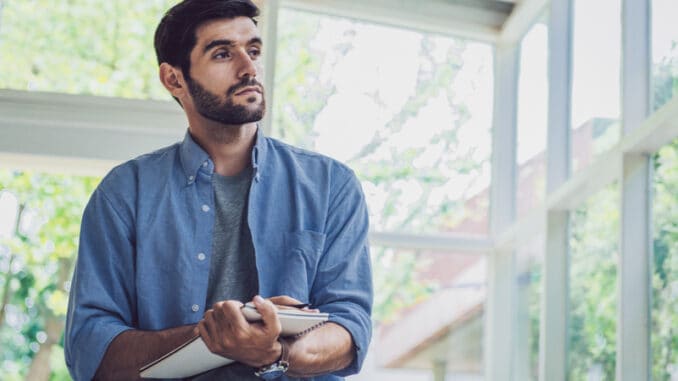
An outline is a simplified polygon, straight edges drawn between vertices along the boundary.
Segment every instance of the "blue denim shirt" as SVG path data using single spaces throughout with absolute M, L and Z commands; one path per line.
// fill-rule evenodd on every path
M 74 380 L 91 380 L 108 346 L 117 335 L 128 329 L 157 330 L 197 323 L 204 315 L 215 216 L 212 177 L 214 165 L 207 153 L 187 133 L 183 142 L 140 157 L 114 168 L 102 181 L 91 197 L 83 215 L 78 258 L 70 292 L 65 338 L 66 363 Z M 286 294 L 330 314 L 330 320 L 346 328 L 353 338 L 356 351 L 355 361 L 347 368 L 315 380 L 340 380 L 342 376 L 358 372 L 365 357 L 371 335 L 372 282 L 367 238 L 368 222 L 366 205 L 358 180 L 349 168 L 329 158 L 281 143 L 258 132 L 252 153 L 253 179 L 249 195 L 248 220 L 255 249 L 260 292 L 263 298 Z

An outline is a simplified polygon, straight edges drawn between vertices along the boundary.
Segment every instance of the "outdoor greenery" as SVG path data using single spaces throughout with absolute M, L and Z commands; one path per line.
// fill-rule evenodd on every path
M 673 381 L 678 375 L 678 138 L 670 144 L 662 148 L 654 157 L 654 191 L 653 208 L 654 238 L 653 242 L 654 250 L 651 309 L 652 317 L 651 333 L 652 363 L 652 371 L 653 381 Z
M 569 380 L 614 380 L 615 371 L 617 306 L 617 270 L 619 219 L 619 192 L 615 183 L 598 193 L 586 201 L 582 206 L 572 213 L 571 221 L 570 258 L 570 268 L 569 365 Z M 603 378 L 595 378 L 597 374 Z
M 15 216 L 10 235 L 0 239 L 0 337 L 0 366 L 3 380 L 11 381 L 26 378 L 30 380 L 70 380 L 63 359 L 62 335 L 66 311 L 69 284 L 77 251 L 79 224 L 85 202 L 98 182 L 97 178 L 42 174 L 29 172 L 1 170 L 0 175 L 0 193 L 7 201 L 0 208 L 5 216 Z
M 4 75 L 0 75 L 0 88 L 135 98 L 171 99 L 157 79 L 157 65 L 153 48 L 153 32 L 164 11 L 177 1 L 169 0 L 118 0 L 112 1 L 84 0 L 55 1 L 51 0 L 3 0 L 0 18 L 0 64 Z

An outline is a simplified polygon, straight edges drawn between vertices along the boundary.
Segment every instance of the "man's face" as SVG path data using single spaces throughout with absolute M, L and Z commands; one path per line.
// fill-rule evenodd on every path
M 190 55 L 191 62 L 190 75 L 186 80 L 195 110 L 205 118 L 228 125 L 239 125 L 261 120 L 265 112 L 265 100 L 263 87 L 257 78 L 261 78 L 262 68 L 259 60 L 262 46 L 258 31 L 251 19 L 243 17 L 232 19 L 220 19 L 210 21 L 200 26 L 196 31 L 196 44 Z

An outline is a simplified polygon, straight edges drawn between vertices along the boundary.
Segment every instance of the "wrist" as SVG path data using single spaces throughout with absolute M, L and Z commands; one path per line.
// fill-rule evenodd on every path
M 289 367 L 289 350 L 288 343 L 284 339 L 278 338 L 277 342 L 280 349 L 279 355 L 275 361 L 258 369 L 255 373 L 255 375 L 263 379 L 267 380 L 271 380 L 276 379 L 280 377 L 286 373 Z
M 279 338 L 274 343 L 273 348 L 270 354 L 266 359 L 266 361 L 263 361 L 260 365 L 261 368 L 268 366 L 277 362 L 282 358 L 282 353 L 283 349 Z

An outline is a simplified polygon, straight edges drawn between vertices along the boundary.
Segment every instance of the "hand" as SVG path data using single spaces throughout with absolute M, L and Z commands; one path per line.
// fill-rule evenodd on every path
M 280 356 L 282 349 L 277 339 L 281 331 L 281 325 L 276 313 L 276 308 L 270 300 L 265 300 L 258 295 L 252 300 L 263 319 L 259 322 L 249 323 L 245 319 L 241 311 L 242 303 L 231 300 L 216 303 L 213 308 L 207 311 L 204 317 L 197 325 L 197 331 L 211 352 L 249 365 L 253 367 L 261 367 L 275 362 Z

